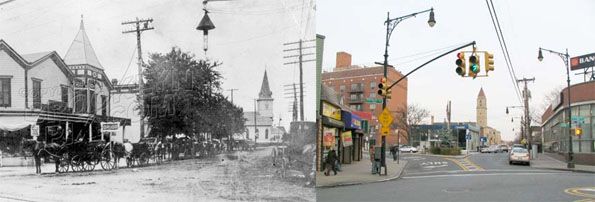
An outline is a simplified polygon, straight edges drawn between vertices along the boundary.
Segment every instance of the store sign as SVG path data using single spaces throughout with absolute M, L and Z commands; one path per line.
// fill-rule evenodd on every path
M 35 137 L 39 136 L 39 125 L 31 125 L 31 136 L 34 137 L 35 140 Z
M 323 106 L 322 115 L 327 117 L 332 118 L 336 120 L 341 120 L 341 112 L 340 108 L 336 107 L 329 103 L 323 101 Z
M 362 125 L 361 120 L 355 119 L 357 118 L 352 118 L 352 127 L 357 129 L 361 129 L 362 127 Z
M 352 135 L 351 131 L 346 131 L 341 134 L 342 141 L 343 143 L 343 147 L 352 146 L 353 144 L 352 139 Z
M 101 122 L 101 132 L 118 132 L 119 126 L 119 122 Z
M 325 127 L 323 131 L 323 146 L 326 147 L 334 147 L 335 143 L 335 133 L 336 129 L 334 128 L 327 128 Z
M 571 70 L 575 70 L 587 68 L 595 66 L 595 53 L 591 53 L 591 54 L 584 55 L 576 57 L 571 58 L 570 60 L 571 66 L 570 65 Z

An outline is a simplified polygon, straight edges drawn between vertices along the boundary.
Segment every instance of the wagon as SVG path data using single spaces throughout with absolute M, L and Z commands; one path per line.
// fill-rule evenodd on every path
M 103 141 L 95 141 L 87 142 L 82 141 L 63 144 L 55 155 L 59 155 L 59 166 L 58 171 L 62 173 L 71 170 L 75 172 L 86 171 L 93 171 L 98 163 L 99 163 L 103 170 L 110 170 L 114 168 L 116 163 L 112 149 L 111 144 Z

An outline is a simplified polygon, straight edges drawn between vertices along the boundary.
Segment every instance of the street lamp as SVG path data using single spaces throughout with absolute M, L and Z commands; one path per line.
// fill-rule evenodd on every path
M 214 29 L 215 27 L 213 23 L 210 19 L 208 15 L 208 11 L 206 9 L 202 9 L 205 11 L 204 15 L 196 29 L 199 30 L 203 31 L 203 50 L 206 52 L 208 48 L 208 31 Z
M 568 121 L 567 119 L 568 127 L 568 143 L 569 145 L 567 168 L 573 168 L 575 167 L 573 159 L 573 150 L 571 128 L 571 118 L 570 97 L 570 91 L 569 62 L 569 57 L 568 50 L 564 53 L 554 51 L 539 47 L 538 58 L 539 62 L 543 60 L 543 57 L 542 50 L 544 50 L 557 55 L 562 59 L 565 64 L 566 68 L 567 78 L 567 107 Z
M 433 8 L 399 17 L 391 19 L 390 17 L 390 13 L 387 13 L 387 18 L 384 23 L 386 26 L 386 35 L 385 48 L 383 68 L 383 75 L 386 79 L 387 76 L 388 58 L 388 52 L 389 40 L 394 30 L 399 23 L 404 20 L 409 18 L 414 17 L 418 14 L 430 12 L 428 23 L 430 27 L 434 26 L 436 22 L 434 16 Z M 381 165 L 385 167 L 385 175 L 387 174 L 386 163 L 386 137 L 382 135 L 381 140 L 382 147 L 381 148 Z M 386 107 L 386 97 L 383 97 L 382 107 L 383 111 Z

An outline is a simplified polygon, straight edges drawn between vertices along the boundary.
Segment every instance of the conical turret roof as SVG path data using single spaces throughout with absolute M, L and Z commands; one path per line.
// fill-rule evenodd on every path
M 64 58 L 64 62 L 69 65 L 87 64 L 93 66 L 97 68 L 103 69 L 103 68 L 99 61 L 87 35 L 85 31 L 83 20 L 81 19 L 80 27 L 79 31 L 71 45 L 68 50 Z
M 266 69 L 264 74 L 263 81 L 261 87 L 260 94 L 259 92 L 259 97 L 260 99 L 267 98 L 272 98 L 272 93 L 270 89 L 268 79 Z
M 480 91 L 478 97 L 485 97 L 485 95 L 483 89 L 484 88 L 480 88 Z

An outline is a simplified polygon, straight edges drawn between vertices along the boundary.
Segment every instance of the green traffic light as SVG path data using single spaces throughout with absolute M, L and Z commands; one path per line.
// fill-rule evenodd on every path
M 478 65 L 476 64 L 470 64 L 471 71 L 474 73 L 478 73 L 479 71 Z

